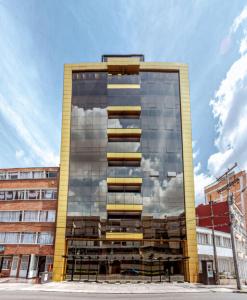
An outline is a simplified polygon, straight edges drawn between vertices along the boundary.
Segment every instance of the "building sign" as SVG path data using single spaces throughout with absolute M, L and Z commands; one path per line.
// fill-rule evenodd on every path
M 4 252 L 5 248 L 4 245 L 0 245 L 0 253 Z

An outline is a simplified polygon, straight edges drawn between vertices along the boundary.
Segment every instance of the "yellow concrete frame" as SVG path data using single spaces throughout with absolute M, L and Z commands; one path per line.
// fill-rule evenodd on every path
M 187 244 L 185 247 L 185 255 L 190 257 L 186 265 L 185 275 L 187 280 L 191 282 L 196 282 L 198 278 L 198 260 L 196 234 L 195 207 L 194 198 L 194 178 L 193 171 L 192 148 L 191 122 L 190 109 L 189 83 L 188 76 L 188 68 L 187 64 L 156 62 L 158 63 L 146 62 L 140 62 L 139 71 L 170 71 L 179 72 L 180 82 L 181 113 L 182 123 L 182 135 L 183 149 L 184 171 L 185 207 L 186 226 L 187 236 Z M 69 167 L 70 131 L 71 113 L 72 71 L 107 71 L 111 63 L 104 62 L 102 63 L 92 63 L 70 64 L 66 64 L 64 68 L 64 85 L 63 108 L 62 135 L 61 150 L 60 173 L 60 180 L 57 217 L 57 225 L 55 245 L 53 280 L 59 281 L 63 279 L 65 268 L 65 261 L 61 256 L 66 254 L 65 238 L 65 234 L 67 207 L 68 181 Z M 127 67 L 133 63 L 123 60 L 114 63 Z
M 141 212 L 143 209 L 143 205 L 139 204 L 107 204 L 106 208 L 108 212 L 109 211 L 124 212 L 124 211 L 133 212 L 137 212 L 135 211 Z
M 107 88 L 110 89 L 140 89 L 140 84 L 107 84 Z
M 108 106 L 107 109 L 108 114 L 113 113 L 123 112 L 127 114 L 130 113 L 137 112 L 135 113 L 140 113 L 141 111 L 141 106 Z
M 123 160 L 134 161 L 138 161 L 142 159 L 142 153 L 133 152 L 125 153 L 118 153 L 108 152 L 107 155 L 107 160 L 111 161 L 112 160 Z
M 143 238 L 143 233 L 136 233 L 120 232 L 106 232 L 106 240 L 142 240 Z
M 142 178 L 132 177 L 116 178 L 118 177 L 108 177 L 107 180 L 107 184 L 110 185 L 141 185 L 142 183 Z
M 125 136 L 125 135 L 128 136 L 134 135 L 135 136 L 140 136 L 142 132 L 142 130 L 138 128 L 111 128 L 107 129 L 107 135 L 109 136 L 113 136 L 115 135 L 120 136 L 118 135 Z
M 70 65 L 64 65 L 64 81 L 63 102 L 62 125 L 62 130 L 60 160 L 60 177 L 58 198 L 57 217 L 56 226 L 55 249 L 54 253 L 53 276 L 53 281 L 61 281 L 64 279 L 65 269 L 65 264 L 66 262 L 63 256 L 66 255 L 67 250 L 65 237 L 66 233 L 67 204 L 68 189 L 69 167 L 70 138 L 71 107 L 72 85 L 72 69 Z

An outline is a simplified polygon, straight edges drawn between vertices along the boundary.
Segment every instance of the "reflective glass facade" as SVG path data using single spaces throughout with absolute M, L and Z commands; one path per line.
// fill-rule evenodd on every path
M 164 280 L 183 278 L 187 257 L 184 250 L 186 237 L 183 171 L 181 117 L 181 106 L 179 84 L 179 71 L 142 71 L 132 74 L 113 74 L 106 71 L 78 71 L 72 73 L 72 96 L 68 192 L 66 233 L 68 248 L 66 263 L 67 278 L 75 280 L 125 279 Z

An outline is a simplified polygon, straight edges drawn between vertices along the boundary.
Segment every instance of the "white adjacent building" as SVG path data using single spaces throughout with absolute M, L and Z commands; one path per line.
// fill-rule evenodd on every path
M 218 266 L 221 278 L 233 278 L 234 274 L 234 269 L 233 258 L 230 233 L 227 233 L 215 230 L 215 236 L 216 248 L 218 259 Z M 199 227 L 198 225 L 197 230 L 198 253 L 199 259 L 199 273 L 202 273 L 202 260 L 214 260 L 213 244 L 212 239 L 212 230 L 205 227 Z M 247 257 L 246 238 L 242 235 L 236 234 L 235 238 L 236 240 L 236 245 L 237 249 L 239 270 L 241 279 L 245 282 L 247 281 Z

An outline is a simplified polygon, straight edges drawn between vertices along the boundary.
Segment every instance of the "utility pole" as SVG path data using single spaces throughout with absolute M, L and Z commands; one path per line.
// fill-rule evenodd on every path
M 223 192 L 221 191 L 227 190 L 227 201 L 229 213 L 229 222 L 231 238 L 233 257 L 233 259 L 235 271 L 237 285 L 237 289 L 241 291 L 241 283 L 239 274 L 238 261 L 236 249 L 235 238 L 233 225 L 234 217 L 234 213 L 232 208 L 233 202 L 233 196 L 231 192 L 230 194 L 230 189 L 232 185 L 233 185 L 238 181 L 234 180 L 231 183 L 229 178 L 229 174 L 237 165 L 237 163 L 236 163 L 230 168 L 216 181 L 218 181 L 223 178 L 225 178 L 227 182 L 226 186 L 217 191 L 219 192 Z
M 211 199 L 211 194 L 210 197 L 210 203 L 209 201 L 210 207 L 210 211 L 212 231 L 212 235 L 213 247 L 214 255 L 215 271 L 215 279 L 217 286 L 219 283 L 219 277 L 218 260 L 216 246 L 215 240 L 214 223 L 214 218 L 213 205 L 213 201 Z

